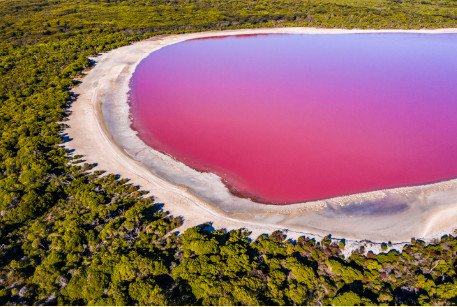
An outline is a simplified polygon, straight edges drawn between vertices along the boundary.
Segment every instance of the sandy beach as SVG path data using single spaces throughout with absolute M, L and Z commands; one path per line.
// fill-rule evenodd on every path
M 216 31 L 156 37 L 114 50 L 92 59 L 97 63 L 73 90 L 78 99 L 72 104 L 66 132 L 70 140 L 64 145 L 69 149 L 74 149 L 74 154 L 83 155 L 87 163 L 97 163 L 96 169 L 119 175 L 149 192 L 156 202 L 164 204 L 164 210 L 175 216 L 183 216 L 184 223 L 179 230 L 209 222 L 216 228 L 235 229 L 244 228 L 252 232 L 252 237 L 278 230 L 284 230 L 289 238 L 295 239 L 301 236 L 320 238 L 329 234 L 334 238 L 344 238 L 349 245 L 364 240 L 375 242 L 395 242 L 393 249 L 415 237 L 429 241 L 451 233 L 457 228 L 457 180 L 421 186 L 376 191 L 312 202 L 278 206 L 261 204 L 232 195 L 216 174 L 200 173 L 166 155 L 156 151 L 144 144 L 130 127 L 129 108 L 127 101 L 129 88 L 129 81 L 137 65 L 149 54 L 165 46 L 196 38 L 231 35 L 271 33 L 336 34 L 346 33 L 397 32 L 432 33 L 457 33 L 457 29 L 427 30 L 343 30 L 303 28 L 278 28 Z M 376 245 L 370 245 L 372 250 L 377 250 Z

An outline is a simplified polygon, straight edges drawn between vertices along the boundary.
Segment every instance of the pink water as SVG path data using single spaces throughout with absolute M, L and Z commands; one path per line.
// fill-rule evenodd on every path
M 336 35 L 277 35 L 238 37 L 188 41 L 166 47 L 152 54 L 140 63 L 131 81 L 131 109 L 134 128 L 148 145 L 198 170 L 213 172 L 222 177 L 234 193 L 250 196 L 259 201 L 278 204 L 300 202 L 375 190 L 436 182 L 457 177 L 457 34 L 340 34 Z

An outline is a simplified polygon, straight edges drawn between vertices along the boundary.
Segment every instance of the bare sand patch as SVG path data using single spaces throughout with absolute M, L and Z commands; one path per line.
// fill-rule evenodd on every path
M 406 31 L 402 30 L 350 30 L 298 28 L 279 28 L 215 31 L 156 37 L 114 50 L 95 58 L 96 65 L 73 91 L 78 97 L 71 107 L 71 115 L 67 123 L 70 127 L 66 131 L 71 140 L 65 144 L 67 148 L 74 149 L 76 154 L 84 155 L 87 162 L 97 164 L 96 169 L 119 175 L 146 190 L 174 216 L 183 216 L 184 224 L 180 230 L 211 221 L 214 228 L 236 229 L 245 228 L 251 231 L 253 237 L 276 230 L 286 230 L 288 239 L 301 236 L 320 237 L 330 234 L 335 238 L 344 238 L 350 241 L 369 240 L 375 242 L 409 242 L 412 237 L 430 240 L 452 232 L 457 226 L 454 218 L 457 214 L 457 179 L 429 185 L 391 189 L 340 197 L 319 201 L 280 206 L 260 204 L 247 199 L 239 198 L 231 194 L 218 176 L 210 173 L 201 173 L 145 145 L 130 128 L 129 107 L 127 102 L 130 79 L 137 65 L 149 54 L 165 46 L 190 39 L 216 36 L 269 33 L 337 34 L 344 33 L 398 32 L 433 33 L 457 33 L 457 29 L 427 30 Z

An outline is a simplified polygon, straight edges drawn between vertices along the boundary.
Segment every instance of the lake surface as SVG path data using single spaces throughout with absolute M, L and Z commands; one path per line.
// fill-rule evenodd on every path
M 221 177 L 234 194 L 240 194 L 261 202 L 283 204 L 321 199 L 382 189 L 431 183 L 457 177 L 457 34 L 370 33 L 366 34 L 308 34 L 237 36 L 192 40 L 165 47 L 151 54 L 139 64 L 132 78 L 130 96 L 132 126 L 144 142 L 155 149 L 168 154 L 196 170 L 213 172 Z

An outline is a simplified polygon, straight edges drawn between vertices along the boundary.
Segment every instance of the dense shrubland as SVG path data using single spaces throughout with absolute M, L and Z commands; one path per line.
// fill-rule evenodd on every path
M 456 27 L 457 8 L 453 0 L 402 1 L 398 0 L 318 0 L 233 1 L 219 0 L 79 0 L 0 0 L 0 304 L 30 304 L 179 305 L 202 304 L 232 305 L 373 304 L 457 304 L 456 270 L 457 240 L 450 236 L 430 246 L 414 240 L 402 251 L 374 255 L 361 249 L 345 260 L 341 252 L 344 243 L 337 245 L 327 238 L 320 242 L 307 239 L 287 242 L 279 231 L 251 242 L 243 230 L 227 232 L 221 230 L 209 231 L 203 226 L 189 229 L 179 236 L 173 230 L 183 222 L 162 212 L 161 207 L 125 179 L 92 171 L 80 156 L 73 156 L 62 148 L 65 123 L 69 106 L 74 99 L 70 89 L 92 64 L 88 57 L 153 35 L 221 28 L 295 25 L 348 28 L 389 28 Z

